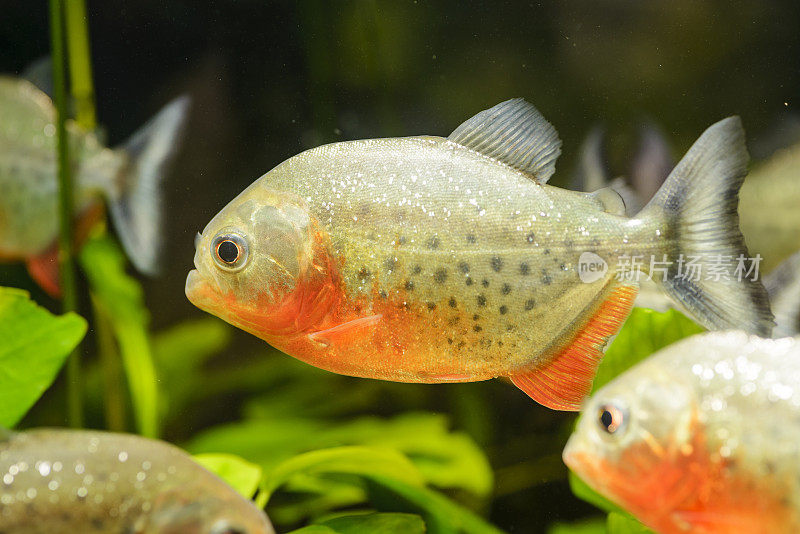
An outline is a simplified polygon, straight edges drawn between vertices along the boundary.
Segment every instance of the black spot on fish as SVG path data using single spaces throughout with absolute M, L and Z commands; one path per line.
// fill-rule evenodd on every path
M 568 239 L 564 241 L 564 245 L 569 249 L 571 249 L 574 245 L 574 241 L 570 239 Z
M 418 265 L 413 268 L 412 273 L 416 275 L 420 274 L 422 271 L 422 270 L 421 266 Z
M 491 265 L 492 269 L 496 272 L 500 272 L 502 270 L 503 266 L 503 261 L 501 258 L 497 257 L 493 257 L 491 260 Z
M 436 304 L 432 302 L 428 302 L 426 303 L 428 310 L 432 311 L 436 308 Z
M 511 287 L 508 283 L 504 283 L 502 287 L 501 291 L 503 295 L 508 295 L 511 291 Z
M 388 271 L 392 271 L 396 268 L 397 262 L 396 258 L 392 257 L 393 258 L 388 258 L 385 262 L 385 267 Z
M 599 247 L 601 243 L 599 238 L 596 237 L 592 239 L 592 245 L 595 247 Z
M 453 339 L 451 338 L 447 338 L 448 345 L 449 344 L 453 344 Z
M 404 285 L 405 290 L 408 291 L 413 291 L 414 287 L 414 283 L 411 281 L 406 281 Z
M 498 343 L 497 341 L 498 347 L 502 347 L 503 346 L 503 342 L 502 341 L 498 341 Z
M 457 344 L 457 348 L 459 349 L 463 348 L 466 344 L 463 340 Z
M 92 526 L 97 530 L 99 531 L 103 531 L 104 529 L 104 521 L 100 518 L 95 517 L 91 519 Z
M 484 278 L 481 283 L 481 285 L 485 288 L 489 286 L 489 282 L 488 280 Z
M 440 241 L 438 237 L 434 236 L 427 241 L 426 246 L 430 249 L 434 250 L 439 248 L 440 244 Z
M 388 296 L 387 292 L 385 290 L 381 290 L 379 291 L 379 295 L 382 299 L 386 299 Z
M 550 249 L 544 249 L 543 254 L 548 255 L 550 254 Z
M 546 269 L 542 269 L 542 276 L 541 280 L 542 284 L 546 285 L 550 285 L 552 281 L 551 277 Z
M 455 326 L 460 321 L 460 317 L 458 316 L 453 316 L 455 317 L 451 317 L 448 321 L 448 325 L 451 326 Z
M 358 273 L 358 277 L 361 282 L 362 280 L 362 282 L 366 280 L 370 277 L 370 273 L 365 267 L 361 267 L 361 268 Z
M 478 295 L 476 301 L 477 299 L 477 304 L 482 307 L 486 305 L 486 299 L 484 295 Z
M 568 270 L 567 269 L 567 267 L 565 263 L 560 263 L 559 266 L 560 269 L 564 271 Z
M 478 332 L 482 331 L 482 327 L 479 325 L 475 325 L 474 324 L 473 329 L 476 332 Z
M 530 272 L 530 268 L 528 264 L 524 262 L 520 264 L 519 269 L 521 275 L 523 276 L 527 276 Z
M 476 236 L 473 234 L 467 234 L 466 237 L 466 241 L 469 243 L 476 243 Z
M 469 264 L 463 261 L 462 261 L 458 263 L 458 267 L 459 271 L 465 274 L 469 272 L 470 270 Z
M 403 245 L 407 242 L 407 238 L 404 236 L 399 236 L 397 240 L 396 239 L 397 244 L 402 245 Z
M 534 243 L 535 239 L 535 237 L 534 233 L 530 232 L 532 233 L 527 234 L 526 239 L 527 243 Z
M 443 284 L 446 281 L 447 277 L 447 273 L 446 269 L 442 268 L 440 268 L 435 271 L 434 276 L 434 281 L 439 284 Z
M 466 277 L 465 283 L 468 287 L 469 286 L 473 285 L 474 281 L 468 274 Z
M 502 315 L 506 314 L 508 310 L 508 309 L 506 305 L 501 305 L 499 308 L 499 313 Z
M 533 309 L 535 307 L 535 303 L 534 299 L 529 299 L 525 302 L 524 307 L 525 311 L 529 311 Z
M 457 304 L 455 298 L 451 296 L 448 302 L 449 306 L 452 308 L 456 308 Z
M 474 314 L 473 316 L 473 320 L 476 321 L 477 321 L 481 318 L 480 317 L 478 314 Z

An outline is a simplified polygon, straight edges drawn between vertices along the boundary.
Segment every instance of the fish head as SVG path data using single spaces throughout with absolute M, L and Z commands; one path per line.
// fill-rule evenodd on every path
M 146 526 L 135 531 L 145 534 L 275 534 L 265 513 L 248 500 L 230 488 L 224 486 L 223 491 L 208 492 L 200 490 L 191 493 L 185 488 L 172 490 L 159 495 L 155 501 L 146 521 Z
M 580 419 L 563 452 L 563 458 L 568 467 L 592 488 L 638 517 L 651 527 L 660 523 L 652 519 L 653 515 L 668 514 L 676 499 L 686 495 L 690 477 L 684 476 L 691 462 L 695 462 L 702 453 L 697 442 L 697 397 L 690 384 L 672 378 L 670 374 L 645 362 L 598 390 L 584 405 Z
M 212 219 L 195 241 L 194 270 L 190 271 L 186 283 L 186 295 L 194 305 L 258 336 L 263 322 L 279 313 L 282 305 L 295 293 L 304 272 L 309 270 L 313 253 L 312 218 L 304 201 L 295 195 L 270 190 L 257 181 L 233 200 Z

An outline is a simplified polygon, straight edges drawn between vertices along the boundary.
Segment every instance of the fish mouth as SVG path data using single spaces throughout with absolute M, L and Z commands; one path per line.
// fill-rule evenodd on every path
M 192 304 L 201 309 L 207 310 L 211 292 L 210 286 L 197 269 L 192 269 L 187 276 L 185 287 L 185 293 L 188 299 Z

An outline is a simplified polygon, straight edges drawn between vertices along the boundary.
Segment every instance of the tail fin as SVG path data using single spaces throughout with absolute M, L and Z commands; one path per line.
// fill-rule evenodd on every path
M 145 274 L 157 273 L 161 246 L 160 231 L 162 217 L 160 184 L 166 174 L 177 148 L 181 131 L 185 122 L 190 101 L 186 95 L 172 101 L 120 147 L 128 155 L 128 164 L 122 171 L 118 190 L 110 204 L 111 215 L 124 248 L 135 267 Z
M 739 117 L 729 117 L 709 127 L 693 145 L 638 217 L 642 219 L 657 219 L 664 235 L 671 237 L 670 265 L 659 281 L 667 293 L 684 307 L 699 323 L 712 330 L 737 329 L 768 337 L 774 324 L 765 288 L 760 280 L 754 280 L 752 272 L 746 273 L 752 267 L 739 226 L 737 210 L 739 190 L 745 177 L 748 159 L 743 128 Z

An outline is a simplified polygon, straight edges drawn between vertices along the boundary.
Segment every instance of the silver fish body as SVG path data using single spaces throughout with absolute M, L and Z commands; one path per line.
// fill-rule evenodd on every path
M 196 464 L 186 452 L 168 444 L 131 435 L 89 431 L 43 429 L 10 434 L 0 444 L 0 531 L 18 534 L 130 533 L 145 534 L 220 534 L 231 532 L 254 534 L 274 533 L 266 515 L 216 476 Z

